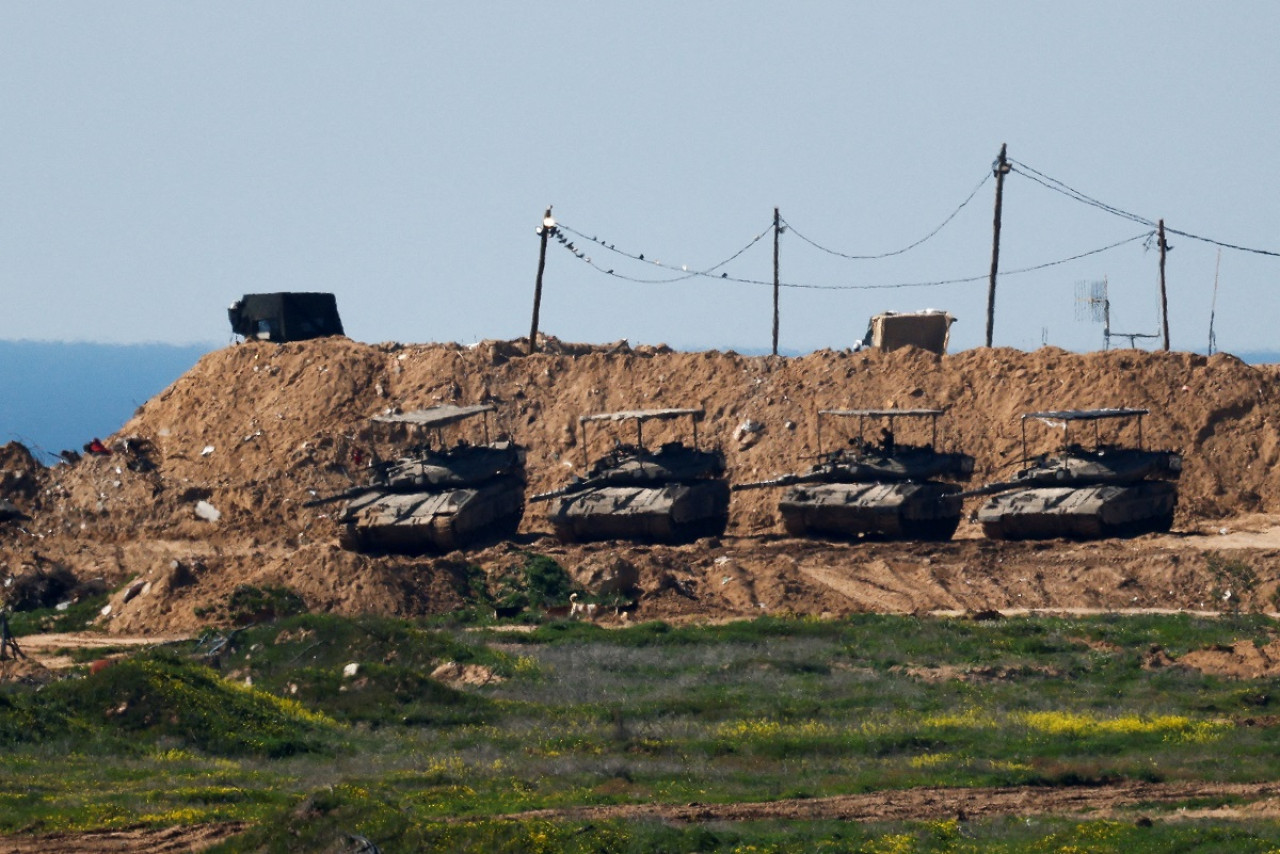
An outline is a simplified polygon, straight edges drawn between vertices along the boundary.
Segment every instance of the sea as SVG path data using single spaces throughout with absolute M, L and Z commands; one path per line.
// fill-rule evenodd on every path
M 0 341 L 0 444 L 17 441 L 29 448 L 39 461 L 51 466 L 58 461 L 58 452 L 64 449 L 80 450 L 95 437 L 104 438 L 118 430 L 144 402 L 160 392 L 191 368 L 201 357 L 221 345 L 211 343 L 186 345 L 150 344 L 115 345 L 111 344 L 16 341 Z
M 144 402 L 155 396 L 191 368 L 204 355 L 226 343 L 168 344 L 113 344 L 18 341 L 0 340 L 0 445 L 14 440 L 26 446 L 42 463 L 53 465 L 62 449 L 80 450 L 95 437 L 104 438 L 118 430 Z M 1255 351 L 1234 354 L 1249 364 L 1280 363 L 1280 351 Z

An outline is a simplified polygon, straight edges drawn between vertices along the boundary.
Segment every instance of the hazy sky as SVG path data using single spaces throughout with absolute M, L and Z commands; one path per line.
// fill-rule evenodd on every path
M 957 316 L 952 349 L 982 344 L 992 235 L 993 162 L 1003 142 L 1018 165 L 1005 181 L 1001 270 L 1033 267 L 1134 238 L 1116 249 L 1031 273 L 1002 275 L 997 296 L 996 345 L 1100 348 L 1102 325 L 1077 318 L 1077 282 L 1108 280 L 1114 331 L 1158 332 L 1158 252 L 1142 238 L 1151 227 L 1067 197 L 1031 180 L 1025 166 L 1142 220 L 1240 246 L 1280 253 L 1280 3 L 729 2 L 653 3 L 56 2 L 10 0 L 0 7 L 0 276 L 0 338 L 226 343 L 231 338 L 225 307 L 246 291 L 334 291 L 349 336 L 363 341 L 471 341 L 527 335 L 539 244 L 534 230 L 549 203 L 561 224 L 663 266 L 638 262 L 574 235 L 581 259 L 553 241 L 547 263 L 541 328 L 564 339 L 760 349 L 770 346 L 772 295 L 772 273 L 771 233 L 711 276 L 644 284 L 720 263 L 770 229 L 775 205 L 792 228 L 780 235 L 782 281 L 814 286 L 781 291 L 781 348 L 792 351 L 851 345 L 875 311 L 945 308 Z M 1215 314 L 1219 350 L 1271 349 L 1280 257 L 1223 249 Z M 1172 234 L 1167 276 L 1173 348 L 1206 349 L 1218 251 L 1213 244 Z M 917 248 L 882 260 L 848 260 L 819 250 L 802 238 L 849 256 L 891 253 L 923 238 L 959 209 L 947 226 Z M 975 278 L 979 281 L 924 288 L 826 289 Z

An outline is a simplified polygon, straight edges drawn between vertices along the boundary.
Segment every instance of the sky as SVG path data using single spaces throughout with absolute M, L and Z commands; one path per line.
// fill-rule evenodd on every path
M 1206 351 L 1212 312 L 1218 350 L 1273 349 L 1274 288 L 1280 279 L 1280 118 L 1274 86 L 1280 78 L 1280 4 L 1261 2 L 915 2 L 473 3 L 278 1 L 198 3 L 11 0 L 0 5 L 0 240 L 0 339 L 224 345 L 232 339 L 225 308 L 242 294 L 283 290 L 334 292 L 348 336 L 365 342 L 475 341 L 528 335 L 540 244 L 536 230 L 548 205 L 573 248 L 549 242 L 539 329 L 567 340 L 764 351 L 772 345 L 774 208 L 779 209 L 780 347 L 786 353 L 852 346 L 876 312 L 942 308 L 953 313 L 952 350 L 984 343 L 995 193 L 992 165 L 1003 144 L 1015 166 L 1005 178 L 993 344 L 1101 349 L 1104 329 L 1077 296 L 1105 280 L 1113 332 L 1158 335 L 1161 321 L 1155 221 L 1201 240 L 1170 232 L 1166 276 L 1172 349 Z

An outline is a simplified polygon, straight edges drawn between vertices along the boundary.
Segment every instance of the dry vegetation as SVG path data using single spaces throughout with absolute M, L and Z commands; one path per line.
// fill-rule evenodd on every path
M 284 345 L 249 343 L 214 352 L 140 410 L 111 440 L 143 440 L 153 469 L 122 453 L 43 471 L 15 444 L 0 452 L 5 489 L 31 519 L 0 526 L 0 572 L 58 564 L 115 588 L 132 577 L 143 583 L 129 595 L 117 594 L 105 627 L 112 632 L 178 631 L 200 626 L 237 585 L 288 586 L 314 609 L 408 615 L 448 612 L 462 605 L 458 574 L 474 564 L 492 576 L 523 560 L 523 548 L 550 554 L 584 583 L 619 559 L 635 567 L 644 593 L 636 617 L 702 619 L 784 612 L 806 614 L 1001 608 L 1171 608 L 1217 610 L 1228 588 L 1230 607 L 1272 610 L 1276 587 L 1267 568 L 1278 544 L 1266 535 L 1280 500 L 1280 481 L 1273 473 L 1280 447 L 1280 377 L 1273 366 L 1248 366 L 1232 357 L 1118 351 L 1078 355 L 1059 351 L 974 350 L 942 357 L 911 349 L 889 353 L 824 351 L 798 358 L 745 357 L 730 353 L 677 353 L 662 347 L 593 347 L 549 341 L 545 352 L 525 358 L 518 344 L 366 345 L 340 338 Z M 1021 455 L 1019 413 L 1035 409 L 1126 405 L 1151 408 L 1143 439 L 1151 446 L 1180 449 L 1186 457 L 1175 535 L 1095 544 L 991 545 L 966 523 L 951 545 L 828 545 L 781 540 L 772 491 L 735 493 L 728 536 L 691 547 L 561 547 L 549 539 L 540 504 L 527 508 L 521 543 L 421 560 L 357 555 L 337 548 L 331 506 L 305 507 L 307 499 L 358 484 L 373 440 L 368 418 L 387 409 L 487 400 L 499 404 L 498 426 L 529 448 L 530 492 L 555 488 L 583 465 L 579 414 L 621 408 L 700 405 L 708 411 L 701 438 L 726 448 L 732 480 L 757 479 L 801 467 L 818 448 L 813 414 L 827 407 L 947 407 L 942 443 L 977 457 L 976 483 L 1005 476 Z M 765 428 L 739 443 L 733 431 L 748 418 Z M 1248 572 L 1234 583 L 1221 577 L 1221 565 L 1243 563 Z M 196 515 L 201 500 L 219 511 L 216 523 Z M 1031 435 L 1043 450 L 1058 438 L 1046 430 Z M 1219 535 L 1222 530 L 1263 535 L 1248 542 Z M 1215 565 L 1205 555 L 1228 554 Z

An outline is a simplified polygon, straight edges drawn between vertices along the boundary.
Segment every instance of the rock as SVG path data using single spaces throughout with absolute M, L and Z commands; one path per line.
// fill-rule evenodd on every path
M 126 603 L 132 600 L 142 592 L 145 584 L 142 580 L 136 580 L 126 587 L 122 595 L 121 602 Z
M 432 671 L 431 678 L 435 679 L 455 687 L 468 686 L 479 686 L 503 681 L 501 677 L 489 668 L 482 665 L 472 664 L 463 665 L 456 662 L 450 661 L 441 664 Z
M 204 500 L 199 500 L 195 506 L 195 513 L 198 517 L 207 521 L 215 523 L 219 521 L 222 513 L 210 503 Z
M 734 439 L 742 450 L 750 447 L 756 443 L 764 429 L 764 424 L 760 422 L 748 419 L 739 424 L 732 434 Z
M 344 678 L 354 678 L 360 672 L 360 664 L 352 662 L 346 665 L 343 669 L 343 674 Z

